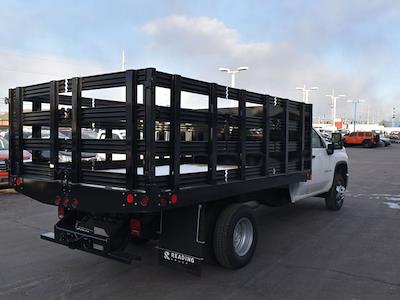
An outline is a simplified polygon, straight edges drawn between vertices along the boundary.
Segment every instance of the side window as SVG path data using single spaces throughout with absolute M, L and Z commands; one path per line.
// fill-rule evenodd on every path
M 359 132 L 358 135 L 358 137 L 363 137 L 364 135 L 364 133 L 363 132 Z
M 371 137 L 372 135 L 372 133 L 371 132 L 367 132 L 366 135 L 367 137 Z
M 316 132 L 315 130 L 312 130 L 312 148 L 325 148 L 325 144 L 322 141 L 320 137 Z
M 356 135 L 355 131 L 354 133 L 353 131 L 350 136 L 355 137 Z

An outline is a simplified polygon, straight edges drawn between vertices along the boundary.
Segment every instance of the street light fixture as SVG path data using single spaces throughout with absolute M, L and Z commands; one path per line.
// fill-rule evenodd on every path
M 337 99 L 344 97 L 346 97 L 347 96 L 343 94 L 335 96 L 335 92 L 333 88 L 332 90 L 332 94 L 326 96 L 331 98 L 332 104 L 331 103 L 332 107 L 332 126 L 335 127 L 335 123 L 337 107 L 337 102 L 336 104 Z
M 243 66 L 239 67 L 234 70 L 233 70 L 226 68 L 219 68 L 219 71 L 229 73 L 227 74 L 231 74 L 231 87 L 235 88 L 236 74 L 240 72 L 240 71 L 244 71 L 250 69 L 246 66 Z
M 303 102 L 308 103 L 309 103 L 309 92 L 312 90 L 318 90 L 319 88 L 320 87 L 316 87 L 306 88 L 306 86 L 304 83 L 303 87 L 297 87 L 296 90 L 301 90 L 303 93 Z
M 354 130 L 352 131 L 356 131 L 357 115 L 357 104 L 365 102 L 365 100 L 347 100 L 347 102 L 355 104 L 354 105 L 354 119 L 353 117 Z

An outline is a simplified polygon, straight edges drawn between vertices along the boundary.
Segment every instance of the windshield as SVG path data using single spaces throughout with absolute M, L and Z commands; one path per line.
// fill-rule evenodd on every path
M 7 140 L 3 138 L 0 138 L 0 150 L 7 150 L 9 149 L 9 145 Z

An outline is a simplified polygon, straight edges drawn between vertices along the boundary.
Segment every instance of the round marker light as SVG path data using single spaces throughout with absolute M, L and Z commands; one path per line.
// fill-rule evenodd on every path
M 132 204 L 134 201 L 134 195 L 132 194 L 128 194 L 126 198 L 126 200 L 128 204 Z
M 76 209 L 79 203 L 77 199 L 75 197 L 73 200 L 72 198 L 71 205 L 72 207 Z
M 165 198 L 160 198 L 159 202 L 161 206 L 166 206 L 167 204 L 167 202 Z
M 66 207 L 68 206 L 69 200 L 66 196 L 63 201 L 63 206 Z
M 61 219 L 64 217 L 64 213 L 65 213 L 64 207 L 60 206 L 58 208 L 58 218 Z
M 143 206 L 147 206 L 149 203 L 149 199 L 147 195 L 143 195 L 141 201 L 141 205 Z
M 177 195 L 176 194 L 172 194 L 171 197 L 171 202 L 172 204 L 176 204 L 178 200 Z
M 20 178 L 16 178 L 15 184 L 18 186 L 20 186 L 22 183 L 22 179 Z

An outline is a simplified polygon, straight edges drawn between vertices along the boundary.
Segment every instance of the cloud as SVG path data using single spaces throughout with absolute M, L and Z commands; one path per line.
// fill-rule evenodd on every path
M 9 88 L 14 88 L 18 86 L 23 86 L 67 78 L 107 72 L 105 67 L 94 62 L 78 60 L 68 59 L 64 57 L 46 54 L 35 55 L 12 51 L 0 51 L 0 97 L 7 97 Z M 6 111 L 6 105 L 0 104 L 0 111 Z M 0 99 L 0 103 L 4 102 Z
M 149 50 L 154 57 L 158 57 L 157 67 L 189 76 L 200 78 L 207 81 L 214 81 L 228 84 L 226 74 L 222 74 L 217 71 L 217 67 L 237 67 L 243 65 L 249 66 L 249 71 L 242 72 L 238 77 L 238 87 L 246 89 L 299 100 L 302 96 L 294 87 L 304 84 L 320 86 L 321 90 L 310 96 L 317 104 L 315 108 L 315 115 L 330 117 L 330 106 L 329 99 L 325 96 L 334 86 L 340 93 L 344 93 L 351 97 L 366 97 L 373 94 L 371 78 L 359 76 L 355 77 L 346 67 L 332 66 L 331 61 L 327 62 L 324 56 L 316 54 L 297 45 L 298 39 L 289 39 L 278 42 L 269 41 L 249 42 L 236 30 L 228 27 L 222 22 L 214 18 L 179 16 L 173 15 L 148 22 L 141 28 L 148 37 L 148 44 Z M 351 106 L 345 102 L 340 105 L 339 115 L 344 113 L 351 117 Z

